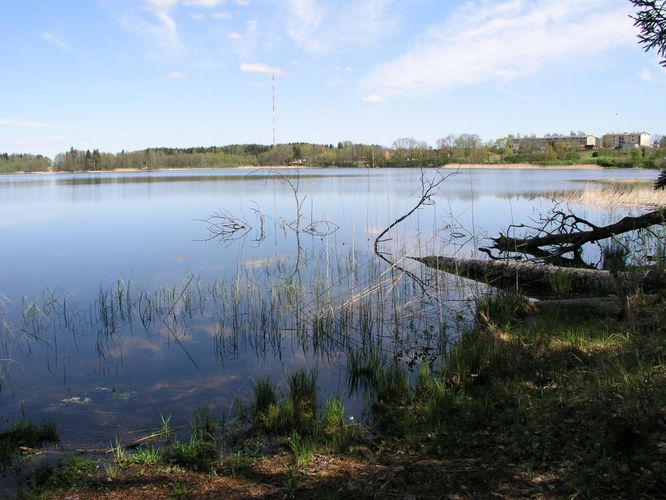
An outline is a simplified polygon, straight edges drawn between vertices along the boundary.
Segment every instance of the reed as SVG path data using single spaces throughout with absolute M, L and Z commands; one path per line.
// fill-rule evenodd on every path
M 297 468 L 301 471 L 306 471 L 315 455 L 317 447 L 317 440 L 316 436 L 308 436 L 302 437 L 298 432 L 293 431 L 290 437 L 289 446 L 294 456 Z
M 267 412 L 271 406 L 275 406 L 277 401 L 272 382 L 269 377 L 264 377 L 252 382 L 252 389 L 254 396 L 253 412 L 256 420 Z
M 653 190 L 653 182 L 609 181 L 602 182 L 594 181 L 599 186 L 580 190 L 556 191 L 542 194 L 546 197 L 559 200 L 564 200 L 589 206 L 614 208 L 623 207 L 627 208 L 638 207 L 657 207 L 666 206 L 666 196 L 663 191 Z

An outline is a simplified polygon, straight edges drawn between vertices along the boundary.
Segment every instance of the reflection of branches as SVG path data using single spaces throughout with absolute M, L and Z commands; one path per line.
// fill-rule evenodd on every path
M 198 365 L 187 349 L 182 342 L 178 337 L 176 332 L 171 326 L 167 320 L 171 315 L 174 311 L 177 305 L 181 300 L 189 288 L 192 282 L 194 276 L 192 274 L 188 281 L 182 289 L 181 292 L 171 306 L 171 307 L 163 319 L 162 322 L 172 335 L 173 339 L 184 352 L 188 358 L 190 360 L 197 370 L 199 369 Z
M 202 221 L 207 224 L 207 229 L 210 233 L 209 237 L 204 239 L 203 241 L 217 240 L 226 246 L 230 245 L 234 241 L 245 237 L 251 231 L 252 227 L 244 220 L 232 214 L 226 210 L 218 210 L 217 212 Z M 263 219 L 261 219 L 262 223 L 261 227 L 263 233 Z
M 299 194 L 299 177 L 293 178 L 275 170 L 269 170 L 271 174 L 278 177 L 288 186 L 292 193 L 296 210 L 295 217 L 291 219 L 281 218 L 281 226 L 286 234 L 287 228 L 296 235 L 297 254 L 296 273 L 298 271 L 301 259 L 302 248 L 301 243 L 301 233 L 316 237 L 325 237 L 334 233 L 340 228 L 337 224 L 327 220 L 316 220 L 304 221 L 303 206 L 307 196 Z M 227 247 L 237 240 L 243 239 L 255 228 L 246 220 L 223 209 L 203 220 L 207 225 L 209 236 L 201 241 L 217 240 Z M 267 217 L 256 202 L 253 202 L 255 206 L 250 208 L 256 217 L 258 226 L 254 240 L 256 243 L 260 243 L 266 239 L 267 235 L 265 231 L 265 221 Z M 264 170 L 261 175 L 266 175 Z
M 319 237 L 323 237 L 331 235 L 336 232 L 339 228 L 339 226 L 331 221 L 326 220 L 312 221 L 303 228 L 303 232 L 309 235 Z
M 255 242 L 260 242 L 264 240 L 266 236 L 264 226 L 265 228 L 265 222 L 266 216 L 261 212 L 260 208 L 256 202 L 252 202 L 256 205 L 250 209 L 255 213 L 255 214 L 259 222 L 259 229 L 256 237 L 255 238 Z
M 421 196 L 418 202 L 406 213 L 397 219 L 386 228 L 375 238 L 374 245 L 374 253 L 381 259 L 387 263 L 392 267 L 402 271 L 415 281 L 425 290 L 425 285 L 421 279 L 413 273 L 404 269 L 398 264 L 387 257 L 388 254 L 379 250 L 379 243 L 391 240 L 385 238 L 389 231 L 405 220 L 422 207 L 434 204 L 433 197 L 437 192 L 440 185 L 450 177 L 459 173 L 459 168 L 456 171 L 443 175 L 441 171 L 436 171 L 436 175 L 432 179 L 426 180 L 425 175 L 423 170 L 421 170 Z

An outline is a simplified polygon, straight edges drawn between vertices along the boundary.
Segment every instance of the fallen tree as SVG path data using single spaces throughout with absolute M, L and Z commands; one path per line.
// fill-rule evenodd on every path
M 537 234 L 523 237 L 511 237 L 501 233 L 499 237 L 491 238 L 492 246 L 478 248 L 492 259 L 537 259 L 541 262 L 574 267 L 593 267 L 582 259 L 582 250 L 584 245 L 615 237 L 619 235 L 642 229 L 648 229 L 656 225 L 663 225 L 666 221 L 666 207 L 637 216 L 628 216 L 610 225 L 598 226 L 574 214 L 555 209 L 550 216 L 540 220 L 540 226 L 531 228 Z M 530 228 L 522 224 L 509 226 L 507 233 L 511 230 L 521 228 Z M 512 254 L 523 254 L 520 258 Z
M 576 268 L 503 260 L 487 260 L 465 259 L 437 256 L 411 257 L 429 267 L 477 281 L 505 290 L 512 290 L 536 298 L 547 298 L 555 295 L 582 296 L 627 295 L 639 290 L 650 293 L 658 291 L 666 287 L 666 272 L 657 268 L 644 272 L 619 272 L 582 268 Z

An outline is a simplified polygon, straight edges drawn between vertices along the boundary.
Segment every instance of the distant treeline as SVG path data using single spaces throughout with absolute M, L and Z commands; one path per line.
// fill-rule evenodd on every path
M 0 155 L 0 173 L 10 173 L 20 171 L 25 172 L 46 171 L 51 167 L 52 163 L 51 159 L 42 155 L 22 154 L 10 154 L 4 153 Z
M 517 140 L 512 136 L 485 143 L 475 134 L 462 134 L 457 136 L 450 135 L 438 140 L 435 147 L 411 138 L 402 138 L 395 141 L 391 147 L 353 143 L 348 141 L 331 144 L 292 143 L 273 146 L 254 144 L 185 148 L 151 148 L 137 151 L 112 153 L 71 148 L 68 152 L 58 154 L 53 160 L 40 155 L 0 154 L 0 173 L 23 171 L 27 172 L 48 170 L 65 172 L 86 171 L 105 171 L 117 169 L 136 169 L 230 167 L 247 165 L 268 166 L 281 166 L 292 165 L 324 167 L 432 167 L 450 164 L 506 164 L 525 163 L 547 165 L 570 165 L 584 163 L 596 163 L 603 166 L 666 168 L 666 141 L 662 141 L 661 147 L 626 151 L 606 150 L 580 151 L 575 144 L 561 141 L 540 148 L 527 140 Z

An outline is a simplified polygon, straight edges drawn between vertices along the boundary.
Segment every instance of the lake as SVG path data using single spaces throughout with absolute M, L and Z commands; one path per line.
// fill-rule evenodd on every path
M 423 183 L 455 172 L 451 169 L 439 171 L 404 169 L 205 170 L 127 173 L 10 175 L 0 177 L 0 357 L 1 417 L 55 420 L 67 446 L 106 445 L 116 437 L 130 440 L 136 431 L 160 426 L 160 414 L 172 416 L 174 425 L 187 424 L 193 408 L 208 403 L 217 419 L 231 416 L 239 401 L 250 403 L 253 381 L 267 375 L 284 390 L 287 371 L 303 366 L 316 369 L 321 402 L 337 394 L 345 400 L 348 417 L 363 418 L 364 391 L 351 391 L 346 369 L 351 353 L 376 352 L 414 368 L 423 362 L 436 363 L 467 323 L 478 285 L 426 269 L 405 257 L 435 254 L 480 257 L 477 247 L 512 224 L 526 223 L 553 204 L 534 195 L 545 191 L 580 189 L 583 181 L 606 179 L 654 179 L 656 172 L 636 170 L 464 169 L 445 179 L 431 200 L 384 236 L 379 246 L 385 261 L 372 253 L 374 240 L 381 231 L 413 208 L 421 197 Z M 600 222 L 617 214 L 581 208 L 581 214 Z

